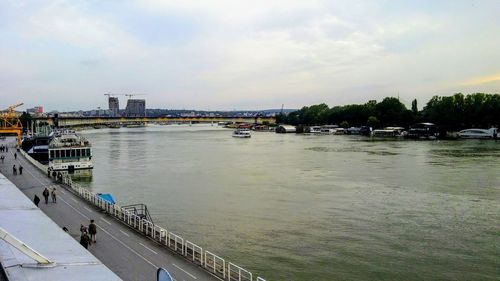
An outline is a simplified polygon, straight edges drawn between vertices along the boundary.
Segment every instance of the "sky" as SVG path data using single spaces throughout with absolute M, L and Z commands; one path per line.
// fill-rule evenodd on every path
M 433 95 L 451 95 L 456 92 L 469 93 L 477 92 L 500 93 L 500 0 L 470 1 L 453 0 L 427 1 L 403 1 L 239 0 L 151 0 L 129 1 L 124 0 L 50 1 L 1 0 L 0 5 L 0 108 L 19 102 L 25 102 L 24 108 L 41 105 L 47 110 L 66 111 L 84 109 L 107 108 L 107 98 L 104 94 L 141 94 L 149 108 L 216 110 L 248 109 L 295 108 L 324 102 L 331 106 L 365 102 L 395 95 L 408 106 L 415 97 L 421 108 Z M 127 97 L 119 95 L 121 108 L 125 106 Z

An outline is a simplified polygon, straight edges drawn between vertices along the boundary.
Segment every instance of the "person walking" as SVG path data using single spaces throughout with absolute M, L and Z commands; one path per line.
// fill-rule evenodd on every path
M 52 203 L 56 203 L 56 188 L 54 187 L 51 192 L 52 202 Z
M 93 219 L 91 219 L 88 228 L 90 236 L 91 242 L 93 239 L 93 243 L 96 243 L 96 234 L 97 228 L 96 224 L 95 224 Z
M 48 204 L 48 198 L 50 193 L 47 187 L 46 187 L 43 192 L 42 194 L 45 200 L 45 204 Z
M 13 175 L 17 175 L 17 170 L 16 165 L 13 165 Z
M 22 175 L 23 169 L 23 168 L 20 164 L 19 166 L 19 174 Z
M 86 231 L 85 231 L 83 232 L 82 233 L 82 234 L 80 238 L 80 244 L 86 249 L 88 249 L 89 244 L 90 240 L 90 239 Z
M 15 151 L 14 156 L 14 158 L 17 159 L 17 153 Z
M 34 203 L 38 208 L 39 201 L 40 203 L 40 199 L 35 193 L 34 199 Z
M 3 154 L 1 157 L 0 155 L 0 159 L 1 161 L 3 165 L 5 157 Z

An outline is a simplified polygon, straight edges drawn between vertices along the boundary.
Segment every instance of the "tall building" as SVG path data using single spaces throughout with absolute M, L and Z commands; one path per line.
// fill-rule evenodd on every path
M 127 105 L 125 111 L 125 115 L 128 117 L 145 117 L 146 115 L 146 107 L 145 103 L 146 103 L 145 99 L 130 99 L 127 101 Z
M 117 97 L 112 97 L 110 96 L 108 100 L 110 113 L 110 116 L 115 117 L 117 117 L 119 112 L 119 101 Z

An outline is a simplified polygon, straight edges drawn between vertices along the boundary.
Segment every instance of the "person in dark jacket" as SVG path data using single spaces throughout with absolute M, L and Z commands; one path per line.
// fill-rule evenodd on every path
M 45 204 L 48 204 L 48 200 L 50 193 L 48 189 L 49 188 L 45 188 L 42 194 L 45 200 Z
M 91 222 L 90 223 L 88 227 L 89 232 L 90 236 L 90 239 L 93 240 L 93 243 L 96 243 L 96 234 L 97 228 L 96 224 L 95 224 L 93 219 L 89 221 Z
M 20 164 L 19 166 L 19 174 L 22 175 L 23 169 L 23 168 Z
M 34 199 L 34 203 L 38 208 L 39 201 L 40 203 L 40 199 L 35 193 Z
M 80 244 L 87 249 L 88 249 L 89 244 L 90 240 L 90 238 L 87 233 L 88 232 L 84 231 L 81 236 L 80 239 Z

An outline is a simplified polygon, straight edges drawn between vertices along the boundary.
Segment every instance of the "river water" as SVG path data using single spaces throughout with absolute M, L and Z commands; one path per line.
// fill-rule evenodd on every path
M 172 125 L 141 128 L 101 129 L 81 132 L 93 143 L 94 168 L 92 180 L 80 182 L 95 192 L 111 193 L 120 205 L 146 203 L 156 223 L 221 256 L 269 280 L 498 280 L 500 273 L 500 141 L 374 141 L 354 136 L 319 136 L 254 132 L 251 139 L 232 139 L 230 130 L 208 125 L 185 126 Z

